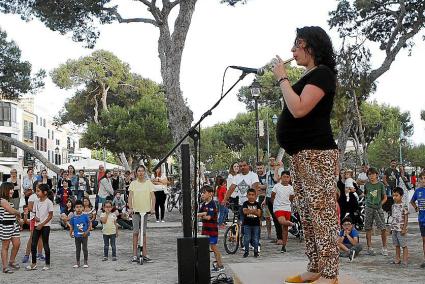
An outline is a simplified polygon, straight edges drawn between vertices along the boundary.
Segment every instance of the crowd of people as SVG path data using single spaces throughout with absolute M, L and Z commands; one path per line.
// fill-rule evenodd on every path
M 202 233 L 210 237 L 211 251 L 215 254 L 216 262 L 212 270 L 219 271 L 224 269 L 220 252 L 216 245 L 219 230 L 225 230 L 230 207 L 239 216 L 243 237 L 241 244 L 244 258 L 249 256 L 250 247 L 253 251 L 253 256 L 258 257 L 260 252 L 262 223 L 264 220 L 267 239 L 281 246 L 280 253 L 286 253 L 288 242 L 288 232 L 294 224 L 291 221 L 291 215 L 298 209 L 290 172 L 283 169 L 282 163 L 277 163 L 274 158 L 270 158 L 268 166 L 261 162 L 256 163 L 256 172 L 244 161 L 233 163 L 230 167 L 227 179 L 222 176 L 216 176 L 215 188 L 207 185 L 202 188 L 202 196 L 203 204 L 198 215 L 203 223 Z M 340 170 L 339 177 L 335 177 L 338 189 L 336 198 L 340 221 L 340 229 L 337 233 L 337 244 L 340 257 L 347 257 L 352 262 L 363 249 L 364 245 L 361 241 L 353 219 L 353 213 L 359 205 L 359 200 L 364 199 L 364 230 L 366 234 L 366 251 L 368 255 L 374 256 L 375 252 L 372 245 L 372 230 L 373 224 L 380 230 L 382 243 L 381 252 L 382 256 L 388 256 L 387 239 L 387 227 L 391 230 L 392 242 L 395 249 L 393 264 L 407 266 L 409 257 L 407 238 L 409 204 L 419 213 L 418 218 L 420 230 L 424 247 L 424 261 L 419 266 L 425 269 L 425 171 L 417 176 L 413 171 L 411 177 L 393 160 L 389 168 L 380 170 L 363 165 L 361 170 L 356 179 L 352 170 Z M 383 208 L 386 203 L 390 203 L 388 214 L 392 217 L 391 222 L 387 225 Z M 272 239 L 272 222 L 274 226 L 276 239 Z M 413 198 L 408 199 L 410 191 L 414 191 Z M 301 216 L 302 220 L 310 216 Z
M 112 261 L 117 261 L 116 239 L 119 233 L 119 229 L 133 230 L 133 262 L 140 260 L 137 254 L 140 225 L 146 229 L 147 213 L 155 214 L 157 222 L 164 222 L 166 193 L 169 182 L 165 174 L 161 173 L 161 167 L 149 178 L 145 166 L 141 165 L 133 172 L 127 171 L 122 173 L 117 169 L 110 171 L 100 164 L 92 186 L 83 169 L 77 172 L 72 165 L 66 170 L 61 170 L 57 177 L 57 181 L 55 185 L 45 169 L 35 175 L 33 168 L 29 168 L 21 181 L 17 178 L 17 169 L 12 169 L 9 178 L 0 185 L 0 239 L 2 243 L 2 272 L 7 273 L 12 273 L 20 267 L 16 257 L 20 247 L 20 231 L 29 230 L 30 234 L 22 261 L 26 266 L 26 270 L 37 270 L 37 260 L 44 262 L 43 270 L 50 270 L 50 255 L 49 238 L 53 215 L 58 213 L 60 225 L 70 232 L 70 236 L 75 239 L 76 255 L 76 263 L 73 268 L 80 268 L 80 255 L 82 249 L 84 259 L 83 268 L 88 268 L 88 241 L 91 231 L 101 225 L 104 243 L 104 261 L 108 260 L 109 246 L 112 251 Z M 147 256 L 146 236 L 144 231 L 143 261 L 148 262 L 153 261 Z M 59 212 L 54 213 L 54 203 L 58 204 Z M 24 204 L 20 205 L 22 196 Z M 10 245 L 12 246 L 9 258 L 9 251 Z
M 167 177 L 158 169 L 149 179 L 145 166 L 139 166 L 134 173 L 126 172 L 122 175 L 117 170 L 109 171 L 100 165 L 92 188 L 84 170 L 75 171 L 72 166 L 59 174 L 57 184 L 53 185 L 45 169 L 35 175 L 33 169 L 29 169 L 21 184 L 14 168 L 9 179 L 0 186 L 0 237 L 2 241 L 2 264 L 4 273 L 12 273 L 21 267 L 16 259 L 20 246 L 20 231 L 29 230 L 30 234 L 22 261 L 28 270 L 37 270 L 37 261 L 44 262 L 43 270 L 50 270 L 50 253 L 49 238 L 55 203 L 59 205 L 59 218 L 61 226 L 70 232 L 70 237 L 75 240 L 76 256 L 75 268 L 88 268 L 88 241 L 92 230 L 101 225 L 104 244 L 104 261 L 108 261 L 110 247 L 112 262 L 117 260 L 116 240 L 120 229 L 133 230 L 133 261 L 138 262 L 138 246 L 140 226 L 144 228 L 143 261 L 152 262 L 147 253 L 146 239 L 147 212 L 155 215 L 157 222 L 164 222 L 164 206 L 168 183 Z M 217 259 L 212 271 L 220 271 L 224 269 L 220 251 L 217 245 L 220 230 L 224 231 L 229 218 L 229 208 L 237 212 L 242 229 L 243 240 L 241 244 L 244 258 L 249 256 L 251 247 L 254 257 L 258 257 L 261 251 L 261 238 L 262 222 L 265 221 L 266 239 L 280 246 L 280 253 L 286 253 L 288 245 L 288 233 L 292 228 L 291 215 L 298 210 L 291 172 L 284 170 L 282 163 L 271 157 L 267 165 L 261 162 L 256 163 L 255 170 L 245 161 L 234 163 L 230 166 L 227 176 L 217 176 L 213 186 L 203 185 L 201 193 L 202 204 L 197 215 L 203 223 L 202 234 L 209 235 L 211 250 Z M 366 233 L 366 254 L 375 255 L 371 240 L 373 223 L 381 232 L 382 246 L 381 255 L 388 256 L 385 214 L 383 208 L 387 202 L 391 204 L 389 213 L 393 216 L 390 226 L 395 251 L 393 264 L 407 265 L 409 252 L 406 238 L 408 209 L 408 203 L 419 212 L 419 224 L 424 245 L 424 262 L 420 265 L 425 269 L 425 173 L 408 175 L 402 167 L 392 160 L 389 169 L 377 170 L 364 165 L 356 178 L 352 170 L 341 169 L 336 183 L 338 187 L 337 195 L 340 224 L 337 241 L 340 257 L 348 257 L 352 262 L 364 248 L 355 225 L 360 200 L 364 198 L 364 229 Z M 415 190 L 413 198 L 408 201 L 409 190 Z M 21 193 L 26 204 L 20 207 Z M 91 193 L 96 195 L 94 202 L 90 197 Z M 81 249 L 83 253 L 82 266 L 80 261 Z

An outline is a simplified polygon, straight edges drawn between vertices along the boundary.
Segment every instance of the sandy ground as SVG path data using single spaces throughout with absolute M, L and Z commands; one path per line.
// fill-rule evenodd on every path
M 92 231 L 89 241 L 89 269 L 76 269 L 71 268 L 75 263 L 75 249 L 74 240 L 70 238 L 68 232 L 58 229 L 57 224 L 50 235 L 51 259 L 51 271 L 26 271 L 22 268 L 11 275 L 0 274 L 0 283 L 82 283 L 86 282 L 105 283 L 144 283 L 148 284 L 177 283 L 177 274 L 178 270 L 176 248 L 176 238 L 182 235 L 182 228 L 179 222 L 181 218 L 176 209 L 166 216 L 167 223 L 163 224 L 154 223 L 154 217 L 150 217 L 148 233 L 148 253 L 155 262 L 141 266 L 135 263 L 130 263 L 131 254 L 131 231 L 122 231 L 117 241 L 118 262 L 107 261 L 102 263 L 103 251 L 103 242 L 101 230 Z M 340 266 L 342 272 L 356 278 L 363 283 L 371 282 L 376 283 L 425 283 L 425 269 L 418 268 L 423 258 L 421 237 L 417 224 L 411 223 L 408 234 L 408 242 L 410 253 L 410 263 L 407 268 L 390 264 L 394 255 L 394 249 L 391 243 L 391 236 L 388 237 L 390 255 L 386 257 L 379 254 L 375 256 L 369 256 L 363 253 L 350 264 L 347 259 L 341 259 Z M 226 255 L 221 240 L 219 246 L 223 253 L 224 264 L 250 262 L 272 262 L 281 261 L 283 266 L 286 262 L 305 261 L 304 250 L 304 244 L 291 238 L 287 247 L 288 253 L 280 254 L 280 247 L 264 239 L 262 243 L 261 256 L 257 259 L 250 257 L 246 259 L 242 259 L 242 252 L 232 255 Z M 28 239 L 28 232 L 23 232 L 21 240 L 22 246 L 17 256 L 20 262 L 24 252 L 24 247 Z M 373 238 L 374 247 L 376 252 L 380 251 L 380 237 L 376 234 Z M 233 275 L 228 266 L 225 272 L 229 275 Z M 362 232 L 361 242 L 365 244 L 365 236 Z M 266 234 L 263 229 L 263 238 Z M 43 263 L 39 263 L 40 269 Z

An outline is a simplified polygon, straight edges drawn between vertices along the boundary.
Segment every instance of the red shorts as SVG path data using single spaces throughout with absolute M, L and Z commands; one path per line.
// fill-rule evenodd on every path
M 32 232 L 34 230 L 35 226 L 35 218 L 34 218 L 30 220 L 30 231 Z
M 275 211 L 274 213 L 276 217 L 277 218 L 282 217 L 286 217 L 284 218 L 288 221 L 290 221 L 291 213 L 290 211 L 277 210 L 279 211 Z

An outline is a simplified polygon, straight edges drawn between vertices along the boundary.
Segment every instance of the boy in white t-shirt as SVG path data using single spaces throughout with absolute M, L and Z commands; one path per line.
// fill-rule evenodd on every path
M 275 215 L 282 227 L 282 244 L 281 253 L 286 252 L 286 247 L 288 236 L 288 227 L 294 224 L 290 222 L 291 212 L 291 203 L 294 198 L 294 191 L 292 185 L 289 184 L 290 180 L 290 175 L 289 171 L 282 171 L 280 183 L 278 183 L 274 186 L 272 191 L 271 200 L 273 204 L 273 210 Z

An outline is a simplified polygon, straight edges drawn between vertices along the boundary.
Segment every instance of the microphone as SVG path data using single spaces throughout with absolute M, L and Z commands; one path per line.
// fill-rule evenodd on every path
M 260 76 L 264 75 L 265 71 L 270 64 L 275 64 L 274 60 L 273 59 L 272 63 L 268 63 L 266 66 L 258 68 L 253 68 L 238 66 L 229 66 L 230 68 L 240 70 L 247 74 L 252 73 Z M 295 59 L 293 58 L 286 60 L 282 63 L 286 64 Z

